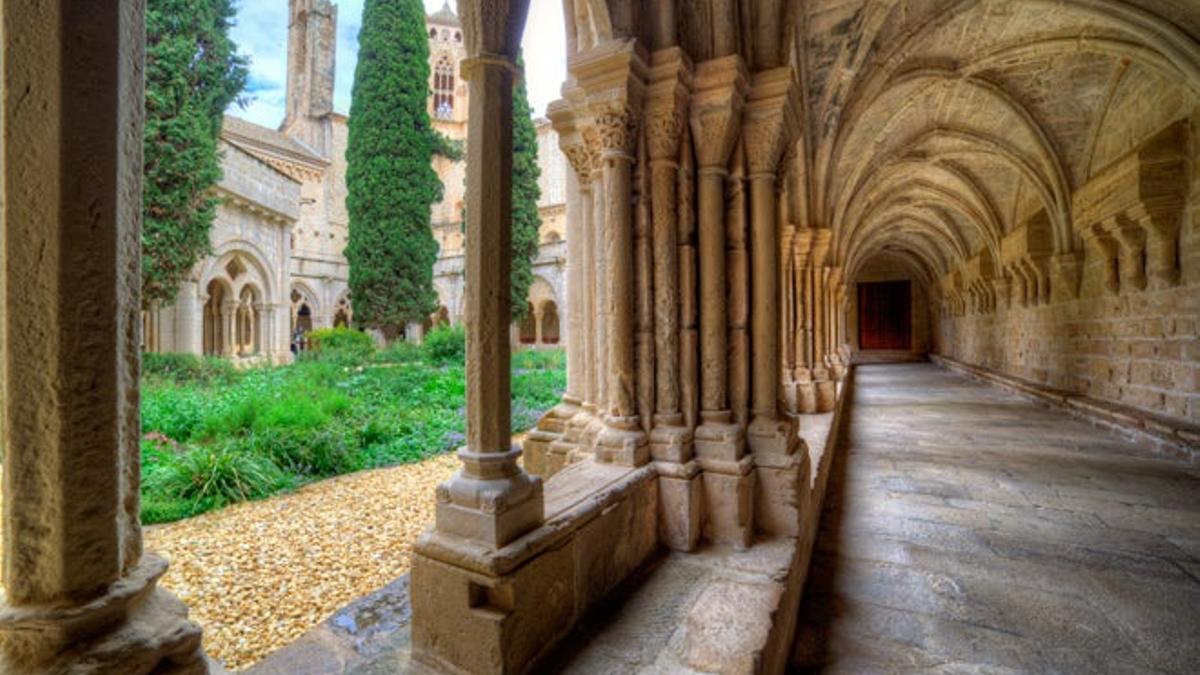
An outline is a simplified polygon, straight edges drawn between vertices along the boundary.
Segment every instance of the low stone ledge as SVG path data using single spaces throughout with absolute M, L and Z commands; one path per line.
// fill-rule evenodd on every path
M 1096 425 L 1122 434 L 1142 447 L 1200 464 L 1200 427 L 1121 404 L 1094 398 L 1064 390 L 1047 387 L 1031 381 L 940 355 L 930 355 L 931 360 L 939 366 L 1009 388 L 1017 393 L 1060 409 Z
M 543 525 L 498 550 L 491 549 L 482 544 L 428 530 L 418 540 L 413 549 L 422 555 L 481 574 L 496 576 L 507 574 L 544 551 L 554 548 L 574 532 L 593 519 L 639 484 L 654 480 L 658 473 L 649 465 L 637 469 L 589 461 L 571 464 L 545 482 L 545 521 Z
M 564 469 L 545 483 L 546 523 L 507 546 L 495 551 L 452 537 L 430 531 L 414 548 L 411 593 L 413 616 L 411 639 L 412 659 L 448 672 L 494 673 L 523 671 L 569 632 L 582 615 L 657 551 L 657 473 L 652 466 L 629 468 L 587 460 Z

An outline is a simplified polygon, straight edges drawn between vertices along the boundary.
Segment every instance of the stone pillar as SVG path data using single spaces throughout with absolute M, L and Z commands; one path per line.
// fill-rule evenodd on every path
M 682 130 L 677 178 L 677 212 L 678 234 L 680 350 L 679 364 L 680 404 L 684 419 L 684 426 L 693 429 L 699 424 L 700 390 L 699 360 L 697 254 L 696 239 L 694 155 L 688 126 L 685 124 Z
M 175 303 L 175 333 L 176 337 L 175 348 L 180 352 L 198 355 L 203 354 L 203 304 L 196 281 L 188 279 L 182 282 Z
M 597 459 L 629 466 L 640 466 L 649 460 L 649 451 L 646 434 L 641 428 L 637 409 L 634 337 L 635 303 L 634 268 L 634 227 L 631 194 L 632 167 L 637 141 L 637 117 L 631 105 L 608 103 L 596 116 L 595 121 L 600 137 L 602 152 L 606 222 L 604 236 L 604 246 L 607 269 L 604 278 L 606 300 L 607 340 L 607 395 L 603 429 L 597 439 Z
M 437 490 L 436 529 L 441 534 L 456 536 L 490 548 L 499 548 L 542 523 L 543 513 L 542 480 L 527 475 L 516 462 L 521 452 L 511 444 L 511 390 L 509 326 L 511 322 L 509 280 L 511 270 L 512 90 L 517 71 L 510 56 L 486 54 L 462 61 L 462 74 L 469 84 L 470 103 L 466 191 L 468 224 L 465 257 L 467 352 L 467 414 L 466 447 L 458 451 L 464 467 Z
M 607 335 L 608 325 L 603 314 L 606 303 L 605 283 L 606 273 L 605 231 L 607 227 L 604 206 L 604 175 L 600 139 L 595 126 L 590 124 L 582 130 L 589 161 L 589 176 L 591 180 L 591 196 L 588 240 L 589 264 L 588 284 L 590 300 L 588 304 L 591 323 L 589 347 L 592 370 L 589 395 L 585 400 L 584 409 L 591 415 L 580 439 L 581 457 L 594 453 L 597 438 L 603 427 L 603 417 L 607 401 Z
M 830 343 L 829 354 L 831 373 L 834 380 L 841 381 L 845 373 L 845 364 L 842 355 L 842 348 L 844 340 L 843 317 L 844 283 L 842 277 L 842 270 L 840 266 L 830 267 L 830 299 L 829 310 Z
M 650 438 L 651 455 L 659 474 L 659 532 L 664 544 L 676 550 L 693 551 L 701 535 L 703 496 L 699 465 L 695 460 L 692 431 L 686 422 L 682 407 L 680 376 L 682 360 L 680 348 L 681 300 L 680 244 L 677 184 L 679 168 L 678 158 L 691 77 L 687 56 L 678 48 L 659 51 L 653 55 L 648 97 L 646 133 L 650 159 L 652 216 L 655 365 L 655 408 Z
M 741 128 L 741 113 L 749 78 L 739 56 L 734 55 L 701 63 L 696 67 L 695 88 L 691 98 L 690 119 L 693 143 L 700 168 L 698 182 L 700 371 L 700 424 L 695 431 L 695 445 L 699 464 L 704 472 L 705 508 L 705 536 L 713 541 L 748 547 L 753 533 L 754 474 L 752 458 L 745 453 L 744 429 L 734 422 L 727 395 L 727 377 L 726 238 L 724 186 L 728 163 Z
M 727 374 L 729 406 L 733 414 L 733 421 L 745 430 L 749 422 L 750 384 L 749 321 L 750 307 L 749 268 L 747 237 L 748 232 L 745 157 L 746 153 L 743 143 L 739 142 L 735 149 L 726 183 L 726 235 L 725 258 L 727 282 L 727 317 L 728 321 Z
M 813 319 L 812 360 L 812 375 L 814 386 L 816 413 L 832 412 L 836 397 L 836 387 L 828 367 L 828 356 L 831 350 L 831 341 L 829 329 L 830 283 L 829 275 L 830 271 L 825 262 L 830 249 L 831 235 L 829 229 L 819 229 L 814 231 L 810 276 L 812 287 Z
M 565 101 L 551 103 L 548 113 L 558 135 L 561 147 L 573 170 L 570 175 L 567 220 L 568 267 L 567 276 L 568 318 L 572 323 L 568 345 L 568 386 L 560 406 L 561 432 L 559 437 L 543 439 L 547 442 L 541 475 L 548 477 L 560 470 L 574 457 L 580 456 L 580 439 L 592 418 L 591 380 L 594 375 L 594 354 L 591 348 L 594 316 L 590 280 L 594 267 L 590 243 L 593 206 L 590 156 L 576 126 L 575 116 Z M 530 465 L 530 454 L 526 455 L 526 465 Z
M 799 438 L 794 419 L 779 415 L 780 374 L 779 321 L 781 304 L 779 278 L 776 175 L 779 163 L 789 139 L 799 125 L 795 102 L 796 94 L 789 69 L 780 68 L 755 74 L 743 117 L 743 137 L 749 169 L 751 290 L 753 309 L 751 316 L 751 351 L 752 375 L 751 420 L 747 430 L 747 442 L 753 455 L 758 486 L 754 511 L 757 529 L 770 534 L 798 536 L 801 519 L 798 507 L 808 499 L 801 497 L 808 488 L 808 452 L 798 452 Z
M 237 346 L 240 340 L 236 330 L 238 303 L 233 299 L 225 299 L 220 306 L 220 323 L 222 335 L 221 346 L 221 354 L 228 357 L 237 355 Z
M 798 228 L 793 238 L 792 250 L 795 285 L 796 324 L 795 337 L 796 364 L 793 373 L 796 392 L 796 413 L 807 414 L 816 413 L 816 396 L 812 373 L 812 312 L 813 306 L 811 276 L 809 258 L 814 232 L 808 228 Z
M 99 674 L 206 673 L 199 628 L 188 621 L 184 604 L 155 585 L 168 566 L 164 559 L 143 550 L 139 513 L 139 440 L 140 254 L 144 36 L 144 2 L 93 3 L 71 0 L 3 4 L 4 58 L 2 252 L 0 279 L 3 367 L 3 599 L 0 605 L 0 671 L 17 675 L 49 673 Z

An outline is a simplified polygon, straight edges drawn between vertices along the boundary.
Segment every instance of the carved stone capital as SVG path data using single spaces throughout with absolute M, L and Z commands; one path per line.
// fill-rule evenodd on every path
M 679 142 L 682 135 L 683 125 L 683 116 L 674 110 L 652 110 L 646 117 L 646 131 L 649 155 L 652 161 L 675 161 L 678 153 Z
M 630 158 L 636 153 L 638 125 L 639 121 L 637 114 L 630 106 L 620 103 L 601 105 L 595 112 L 593 122 L 601 154 L 605 156 L 614 156 Z
M 646 97 L 646 127 L 649 156 L 651 160 L 676 161 L 683 129 L 685 112 L 692 85 L 692 67 L 685 52 L 676 46 L 655 52 L 651 57 L 651 65 Z
M 741 115 L 749 85 L 749 76 L 739 55 L 732 55 L 699 64 L 696 69 L 695 88 L 691 98 L 690 122 L 698 164 L 703 168 L 723 168 L 728 162 L 741 129 Z
M 750 174 L 774 174 L 792 138 L 799 126 L 796 85 L 789 68 L 779 68 L 755 73 L 743 113 L 743 141 L 745 145 Z

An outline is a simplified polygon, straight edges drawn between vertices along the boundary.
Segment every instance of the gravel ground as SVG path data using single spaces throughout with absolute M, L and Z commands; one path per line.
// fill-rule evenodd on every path
M 452 452 L 423 462 L 336 477 L 266 500 L 239 504 L 172 524 L 148 526 L 145 531 L 146 547 L 166 557 L 172 565 L 160 583 L 178 595 L 191 608 L 191 618 L 203 627 L 205 651 L 233 670 L 244 669 L 293 640 L 354 599 L 378 589 L 408 571 L 411 544 L 434 521 L 434 487 L 449 478 L 461 464 Z
M 233 670 L 245 668 L 294 639 L 352 600 L 382 587 L 409 569 L 411 543 L 433 520 L 435 486 L 449 478 L 460 465 L 453 453 L 417 463 L 332 478 L 265 501 L 244 503 L 174 523 L 146 528 L 146 547 L 166 557 L 172 565 L 161 583 L 191 607 L 191 617 L 203 627 L 206 652 Z

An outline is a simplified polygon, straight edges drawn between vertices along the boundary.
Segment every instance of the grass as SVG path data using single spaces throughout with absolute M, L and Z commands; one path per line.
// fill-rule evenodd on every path
M 242 501 L 269 496 L 314 480 L 355 471 L 414 462 L 461 446 L 465 428 L 465 383 L 460 330 L 446 329 L 432 333 L 421 348 L 405 344 L 378 351 L 343 335 L 318 336 L 317 344 L 325 346 L 290 365 L 239 371 L 220 361 L 177 355 L 145 355 L 142 394 L 142 518 L 144 523 L 169 522 Z M 530 428 L 542 413 L 557 403 L 565 386 L 565 356 L 561 350 L 517 353 L 512 358 L 512 428 L 515 433 Z

